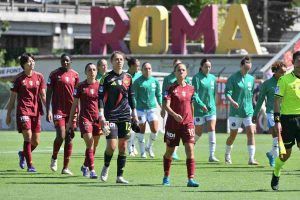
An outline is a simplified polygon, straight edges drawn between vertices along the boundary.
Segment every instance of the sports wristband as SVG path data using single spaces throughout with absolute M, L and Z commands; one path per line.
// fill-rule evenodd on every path
M 274 113 L 274 121 L 275 123 L 279 123 L 280 121 L 280 114 L 281 113 L 278 112 Z

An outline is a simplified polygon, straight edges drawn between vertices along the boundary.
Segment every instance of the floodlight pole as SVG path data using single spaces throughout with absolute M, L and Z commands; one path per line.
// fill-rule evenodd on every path
M 264 7 L 263 5 L 264 10 L 263 27 L 263 40 L 264 42 L 268 42 L 268 0 L 264 0 Z

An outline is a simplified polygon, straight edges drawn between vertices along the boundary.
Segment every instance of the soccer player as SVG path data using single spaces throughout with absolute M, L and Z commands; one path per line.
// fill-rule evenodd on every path
M 282 168 L 285 163 L 291 155 L 293 145 L 297 142 L 298 149 L 300 146 L 300 83 L 300 51 L 298 51 L 293 54 L 293 58 L 294 70 L 290 73 L 283 76 L 279 79 L 275 91 L 274 108 L 274 112 L 275 130 L 278 134 L 279 140 L 279 157 L 276 158 L 274 170 L 272 174 L 271 186 L 273 190 L 279 190 L 279 180 Z M 283 152 L 285 148 L 286 152 Z
M 258 163 L 255 159 L 255 137 L 254 139 L 255 128 L 252 123 L 253 109 L 252 101 L 254 86 L 254 77 L 249 74 L 248 73 L 252 66 L 250 57 L 246 56 L 241 61 L 240 66 L 240 70 L 230 76 L 227 81 L 225 89 L 225 94 L 230 103 L 229 123 L 230 127 L 230 134 L 226 141 L 225 162 L 227 164 L 232 164 L 231 155 L 232 146 L 237 135 L 239 129 L 243 123 L 246 129 L 249 158 L 248 165 L 258 165 Z
M 20 58 L 20 65 L 24 71 L 18 74 L 13 82 L 13 86 L 11 90 L 9 102 L 7 106 L 7 110 L 6 123 L 8 126 L 11 122 L 11 113 L 17 98 L 16 119 L 18 132 L 22 133 L 24 140 L 23 147 L 23 151 L 18 151 L 19 159 L 19 164 L 20 168 L 25 169 L 25 159 L 27 164 L 27 172 L 36 172 L 35 168 L 32 161 L 32 151 L 38 146 L 40 139 L 41 126 L 40 117 L 42 113 L 42 107 L 41 103 L 46 104 L 46 100 L 45 83 L 44 78 L 42 74 L 34 71 L 35 63 L 34 57 L 30 54 L 23 54 Z
M 150 157 L 154 159 L 153 143 L 156 139 L 158 130 L 158 117 L 156 113 L 157 102 L 161 108 L 162 104 L 162 97 L 160 87 L 158 80 L 151 76 L 152 71 L 152 67 L 150 63 L 146 62 L 142 64 L 142 76 L 135 80 L 134 85 L 133 83 L 133 88 L 135 95 L 137 113 L 139 121 L 139 125 L 141 132 L 136 134 L 139 142 L 141 157 L 143 158 L 147 158 L 145 150 L 148 152 Z M 151 133 L 145 149 L 145 140 L 144 136 L 146 127 L 146 122 L 148 122 L 150 127 Z
M 167 88 L 171 85 L 176 81 L 175 70 L 175 66 L 179 63 L 181 63 L 181 60 L 177 59 L 174 59 L 173 62 L 173 70 L 169 75 L 164 78 L 162 88 L 162 92 L 165 92 Z M 164 106 L 165 108 L 165 102 L 163 98 L 163 104 L 161 112 L 161 116 L 164 120 L 165 116 L 165 111 Z M 176 147 L 172 156 L 173 160 L 179 160 L 179 158 L 177 154 L 177 148 L 179 147 Z M 188 77 L 186 77 L 185 80 L 188 84 L 192 84 L 191 83 Z
M 267 125 L 268 123 L 269 133 L 272 134 L 273 140 L 272 149 L 266 153 L 266 155 L 269 161 L 270 166 L 274 167 L 275 163 L 275 159 L 278 155 L 278 136 L 274 129 L 275 124 L 274 119 L 274 109 L 273 111 L 274 103 L 274 97 L 275 89 L 277 85 L 277 82 L 280 77 L 284 75 L 287 69 L 285 64 L 281 61 L 276 61 L 272 66 L 271 70 L 274 73 L 272 77 L 264 82 L 261 86 L 256 106 L 255 107 L 253 117 L 253 121 L 255 122 L 258 114 L 264 101 L 266 101 Z
M 99 83 L 101 79 L 107 72 L 108 68 L 108 64 L 106 60 L 105 59 L 101 59 L 97 61 L 97 72 L 98 70 L 97 74 L 96 79 Z
M 110 60 L 113 66 L 113 70 L 107 73 L 101 80 L 99 90 L 99 118 L 102 126 L 106 123 L 106 119 L 109 123 L 110 133 L 106 138 L 107 140 L 107 144 L 104 155 L 104 165 L 101 174 L 101 180 L 105 182 L 108 178 L 108 173 L 111 160 L 114 152 L 117 146 L 119 151 L 117 161 L 117 176 L 116 183 L 128 184 L 128 181 L 123 178 L 123 173 L 126 162 L 126 151 L 128 138 L 130 138 L 131 118 L 132 117 L 133 122 L 138 123 L 137 115 L 135 107 L 134 94 L 132 87 L 132 78 L 130 74 L 122 71 L 123 69 L 125 56 L 122 52 L 116 51 L 112 53 Z
M 166 131 L 165 135 L 164 140 L 166 144 L 166 151 L 163 158 L 164 174 L 163 185 L 170 186 L 170 177 L 169 179 L 171 165 L 172 161 L 172 155 L 175 149 L 175 147 L 179 145 L 181 138 L 185 147 L 186 157 L 186 164 L 187 168 L 188 180 L 187 187 L 198 187 L 199 185 L 194 179 L 195 168 L 194 151 L 194 138 L 195 134 L 194 130 L 192 101 L 194 93 L 194 87 L 186 83 L 185 79 L 187 75 L 187 69 L 185 65 L 180 63 L 175 66 L 175 73 L 177 81 L 168 88 L 165 93 L 164 97 L 166 101 L 165 109 L 168 113 L 168 115 L 165 130 Z
M 126 57 L 127 63 L 129 68 L 127 72 L 128 73 L 132 76 L 132 85 L 140 76 L 141 78 L 142 74 L 139 70 L 140 70 L 140 61 L 137 59 L 133 57 Z M 135 146 L 135 132 L 133 131 L 131 131 L 130 137 L 128 141 L 128 152 L 130 156 L 134 157 L 139 154 L 138 153 L 137 150 Z
M 80 102 L 79 127 L 81 132 L 81 136 L 84 140 L 86 145 L 85 158 L 84 164 L 81 169 L 83 173 L 83 176 L 88 176 L 88 170 L 90 173 L 90 179 L 96 179 L 97 177 L 96 173 L 94 169 L 94 153 L 99 141 L 100 135 L 100 130 L 98 116 L 98 97 L 99 83 L 96 79 L 97 69 L 95 65 L 91 63 L 88 63 L 85 68 L 86 80 L 78 84 L 74 90 L 74 100 L 71 109 L 67 126 L 67 129 L 72 128 L 73 122 L 72 120 L 74 117 L 79 100 Z
M 53 120 L 55 127 L 56 131 L 56 135 L 53 146 L 53 154 L 52 154 L 50 167 L 52 171 L 57 171 L 57 157 L 61 146 L 64 140 L 65 141 L 64 148 L 64 161 L 63 168 L 61 173 L 68 175 L 74 175 L 68 167 L 69 162 L 72 151 L 72 138 L 66 135 L 66 130 L 65 128 L 69 120 L 69 116 L 71 107 L 74 99 L 73 94 L 75 86 L 79 83 L 79 77 L 78 73 L 71 68 L 71 61 L 70 57 L 65 54 L 63 54 L 60 59 L 61 63 L 61 67 L 51 72 L 47 84 L 47 90 L 46 97 L 47 103 L 46 110 L 47 112 L 46 119 L 49 123 Z M 76 115 L 72 118 L 73 124 L 73 128 L 77 127 L 76 126 Z M 52 102 L 52 109 L 51 111 L 50 104 Z
M 199 72 L 194 76 L 192 80 L 192 84 L 195 89 L 195 99 L 198 103 L 194 102 L 194 112 L 195 118 L 194 116 L 195 131 L 196 135 L 195 136 L 195 143 L 201 137 L 204 124 L 206 123 L 209 137 L 209 157 L 208 162 L 220 162 L 214 155 L 216 147 L 216 136 L 215 132 L 216 120 L 216 103 L 215 99 L 216 87 L 216 77 L 210 73 L 211 67 L 211 62 L 206 58 L 201 60 Z

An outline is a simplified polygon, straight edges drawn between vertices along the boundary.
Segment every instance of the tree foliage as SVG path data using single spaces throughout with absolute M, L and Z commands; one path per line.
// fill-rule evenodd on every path
M 287 11 L 293 7 L 293 0 L 268 0 L 268 41 L 272 42 L 279 41 L 284 32 L 286 32 L 293 25 L 295 20 L 297 17 L 295 13 Z M 248 7 L 256 32 L 259 38 L 261 39 L 263 38 L 264 10 L 264 5 L 263 7 L 264 1 L 262 0 L 249 0 Z

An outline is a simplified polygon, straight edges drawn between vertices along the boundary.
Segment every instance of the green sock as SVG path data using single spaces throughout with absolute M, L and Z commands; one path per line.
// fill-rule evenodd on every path
M 281 170 L 282 166 L 286 163 L 282 161 L 281 161 L 278 156 L 275 161 L 274 174 L 276 177 L 279 177 L 281 173 Z

